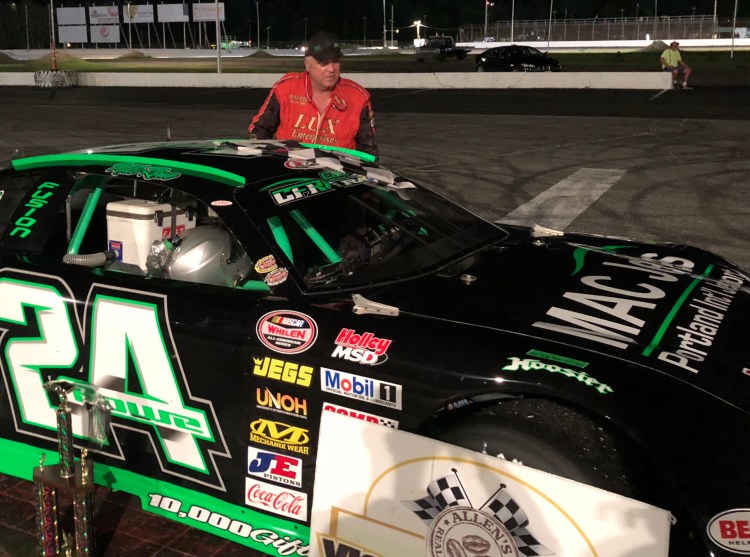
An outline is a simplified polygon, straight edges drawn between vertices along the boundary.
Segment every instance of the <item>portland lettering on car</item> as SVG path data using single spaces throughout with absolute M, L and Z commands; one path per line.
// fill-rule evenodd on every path
M 715 267 L 709 266 L 698 276 L 693 278 L 678 298 L 652 339 L 643 338 L 643 329 L 648 319 L 659 306 L 659 302 L 667 297 L 667 288 L 694 270 L 694 263 L 686 259 L 674 257 L 659 258 L 658 254 L 647 253 L 623 262 L 604 261 L 598 270 L 603 274 L 588 274 L 580 278 L 581 289 L 563 293 L 564 301 L 548 310 L 547 315 L 557 321 L 536 321 L 533 326 L 607 345 L 624 351 L 639 345 L 643 356 L 650 357 L 653 353 L 660 360 L 694 373 L 699 371 L 688 363 L 692 361 L 702 362 L 734 295 L 743 283 L 743 277 L 732 271 L 723 269 L 715 284 L 705 284 Z M 694 316 L 686 323 L 682 323 L 684 314 Z M 676 340 L 670 340 L 669 331 L 676 332 Z M 677 346 L 667 346 L 675 342 Z

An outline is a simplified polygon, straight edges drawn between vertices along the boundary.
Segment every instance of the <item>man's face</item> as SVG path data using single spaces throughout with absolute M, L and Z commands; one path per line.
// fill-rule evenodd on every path
M 678 45 L 676 44 L 671 44 L 670 47 L 672 50 L 676 50 L 678 49 Z
M 306 69 L 309 73 L 314 89 L 321 90 L 333 90 L 340 77 L 341 62 L 339 58 L 320 62 L 310 55 L 305 58 L 305 65 Z

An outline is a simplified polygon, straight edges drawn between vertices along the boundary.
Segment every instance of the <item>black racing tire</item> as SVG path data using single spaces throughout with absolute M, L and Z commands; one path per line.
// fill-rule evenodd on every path
M 541 399 L 524 399 L 500 403 L 451 427 L 441 435 L 440 440 L 508 460 L 516 460 L 527 466 L 630 497 L 641 498 L 650 491 L 643 459 L 639 458 L 634 450 L 613 434 L 581 413 L 561 405 Z

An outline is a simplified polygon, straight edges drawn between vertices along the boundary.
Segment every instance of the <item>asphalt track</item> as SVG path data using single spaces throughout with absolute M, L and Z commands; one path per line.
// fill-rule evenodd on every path
M 696 245 L 717 252 L 750 271 L 750 88 L 700 88 L 690 91 L 665 92 L 580 90 L 440 91 L 373 90 L 382 164 L 433 187 L 488 219 L 544 224 L 564 222 L 566 230 Z M 245 137 L 247 124 L 262 102 L 266 91 L 247 89 L 75 89 L 0 88 L 0 159 L 126 142 Z M 104 495 L 98 501 L 99 554 L 103 557 L 119 555 L 199 556 L 247 554 L 219 539 L 130 510 L 125 499 Z M 0 477 L 0 555 L 27 556 L 34 550 L 32 492 L 28 483 Z M 597 188 L 596 176 L 609 180 L 606 188 Z

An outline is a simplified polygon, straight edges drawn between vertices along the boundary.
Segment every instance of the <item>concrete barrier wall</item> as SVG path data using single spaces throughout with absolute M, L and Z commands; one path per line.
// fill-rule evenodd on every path
M 663 90 L 671 88 L 671 76 L 668 72 L 654 72 L 506 73 L 393 73 L 389 74 L 359 73 L 344 74 L 369 89 L 390 88 L 415 89 L 515 89 L 538 88 L 561 89 L 628 89 Z M 270 88 L 283 74 L 207 73 L 127 73 L 105 72 L 79 72 L 78 77 L 78 86 L 91 87 L 169 87 Z M 34 73 L 0 73 L 0 86 L 35 86 Z

